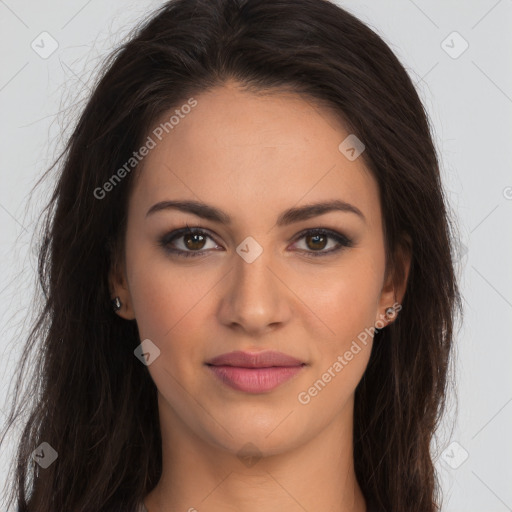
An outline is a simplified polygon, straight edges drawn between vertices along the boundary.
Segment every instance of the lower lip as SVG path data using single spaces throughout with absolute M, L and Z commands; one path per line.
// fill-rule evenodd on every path
M 234 389 L 250 393 L 260 393 L 269 391 L 290 379 L 302 370 L 303 366 L 255 368 L 248 368 L 229 366 L 216 366 L 208 365 L 211 371 L 226 384 Z

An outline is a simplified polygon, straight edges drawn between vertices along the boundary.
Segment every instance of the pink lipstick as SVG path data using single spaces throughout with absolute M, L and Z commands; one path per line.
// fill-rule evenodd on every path
M 239 351 L 219 355 L 206 363 L 208 367 L 219 379 L 232 388 L 241 391 L 251 393 L 261 393 L 270 391 L 290 379 L 302 370 L 306 363 L 280 352 L 270 351 L 252 353 Z

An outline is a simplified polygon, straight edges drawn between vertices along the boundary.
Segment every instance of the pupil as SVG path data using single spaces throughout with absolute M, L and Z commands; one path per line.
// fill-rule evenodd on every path
M 318 249 L 322 249 L 325 247 L 325 238 L 327 238 L 323 235 L 313 235 L 306 238 L 311 239 L 317 240 L 312 243 L 314 244 L 318 243 L 318 241 L 319 239 L 323 241 L 324 243 L 323 245 L 320 241 L 320 243 L 321 247 L 312 247 Z
M 197 241 L 197 238 L 194 242 L 194 240 L 191 241 L 190 238 L 192 238 L 196 237 L 201 239 L 205 239 L 202 235 L 198 234 L 187 234 L 189 235 L 185 235 L 185 245 L 190 249 L 199 249 L 203 246 L 199 247 L 198 247 L 193 244 L 204 242 L 204 240 Z

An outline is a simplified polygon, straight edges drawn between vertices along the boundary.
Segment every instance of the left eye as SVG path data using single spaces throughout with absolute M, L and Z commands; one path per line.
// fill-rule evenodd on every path
M 180 256 L 189 257 L 202 256 L 208 249 L 205 245 L 208 238 L 214 242 L 212 237 L 204 230 L 200 228 L 193 228 L 187 227 L 172 232 L 165 235 L 160 239 L 159 244 L 168 252 Z M 344 248 L 353 246 L 353 241 L 340 233 L 325 229 L 316 228 L 305 231 L 299 234 L 296 238 L 296 243 L 304 238 L 306 249 L 298 249 L 308 256 L 323 256 L 337 252 Z M 324 250 L 328 244 L 329 238 L 338 243 L 328 250 Z M 175 240 L 181 240 L 177 245 L 182 248 L 175 246 Z
M 330 230 L 317 228 L 308 230 L 298 235 L 297 240 L 305 239 L 305 246 L 314 249 L 309 251 L 306 247 L 305 253 L 306 255 L 315 257 L 320 256 L 325 256 L 337 252 L 346 247 L 353 247 L 353 241 L 344 235 L 340 233 Z M 337 244 L 329 250 L 323 250 L 328 244 L 329 239 L 334 240 Z

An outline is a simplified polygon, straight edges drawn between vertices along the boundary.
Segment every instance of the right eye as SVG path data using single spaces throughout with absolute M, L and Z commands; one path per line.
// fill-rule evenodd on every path
M 203 228 L 190 228 L 187 224 L 187 227 L 172 231 L 160 238 L 159 243 L 166 251 L 177 256 L 190 257 L 202 256 L 208 249 L 204 249 L 207 239 L 214 240 Z M 178 239 L 178 243 L 174 242 Z

